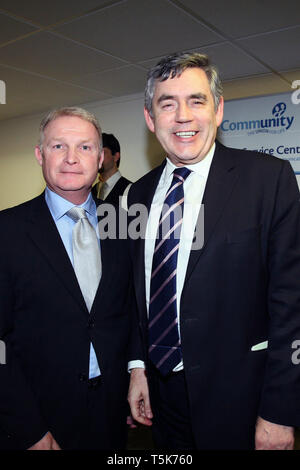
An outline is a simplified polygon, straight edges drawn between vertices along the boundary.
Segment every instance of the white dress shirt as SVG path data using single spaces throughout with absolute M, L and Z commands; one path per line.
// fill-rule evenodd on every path
M 176 279 L 178 326 L 179 326 L 181 295 L 185 279 L 195 229 L 211 164 L 215 149 L 215 143 L 203 160 L 191 165 L 186 165 L 186 168 L 190 169 L 191 173 L 184 183 L 184 204 L 183 219 L 180 238 L 178 254 Z M 165 197 L 173 178 L 173 171 L 177 168 L 167 157 L 167 163 L 162 173 L 156 190 L 152 202 L 147 225 L 145 239 L 145 283 L 147 312 L 149 312 L 150 285 L 153 255 L 155 246 L 155 240 L 161 212 Z M 139 367 L 144 367 L 142 361 L 131 361 L 128 368 Z M 173 371 L 181 370 L 183 367 L 182 361 Z

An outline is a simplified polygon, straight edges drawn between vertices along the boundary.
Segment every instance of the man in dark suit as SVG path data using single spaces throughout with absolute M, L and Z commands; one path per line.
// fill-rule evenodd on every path
M 47 187 L 42 195 L 21 205 L 1 212 L 0 297 L 0 337 L 6 347 L 6 362 L 0 365 L 0 449 L 111 449 L 124 448 L 126 443 L 126 425 L 128 378 L 126 354 L 129 334 L 130 273 L 128 263 L 129 256 L 125 241 L 96 238 L 97 222 L 96 204 L 90 193 L 92 185 L 103 159 L 100 127 L 94 116 L 79 108 L 63 108 L 52 112 L 42 120 L 40 144 L 35 150 L 36 157 L 42 168 Z M 93 254 L 98 261 L 93 267 L 93 259 L 86 256 L 92 246 Z M 97 276 L 94 293 L 91 286 L 96 268 Z M 74 218 L 74 210 L 84 216 L 78 222 Z M 83 260 L 77 257 L 83 242 Z M 86 238 L 80 238 L 82 227 Z
M 217 127 L 222 123 L 223 109 L 222 89 L 217 72 L 206 55 L 183 53 L 164 58 L 149 72 L 145 98 L 145 118 L 150 131 L 154 132 L 167 154 L 167 160 L 131 186 L 128 198 L 129 205 L 139 202 L 148 208 L 149 214 L 144 238 L 133 243 L 134 279 L 139 316 L 140 339 L 136 339 L 132 360 L 129 397 L 133 418 L 147 425 L 152 425 L 154 440 L 158 447 L 165 449 L 293 449 L 293 426 L 300 424 L 299 386 L 300 369 L 292 360 L 294 341 L 300 337 L 300 217 L 299 190 L 289 162 L 252 152 L 227 148 L 216 141 Z M 169 222 L 169 231 L 162 236 L 157 227 L 184 203 L 184 213 Z M 177 244 L 173 244 L 172 232 L 176 225 L 181 230 Z M 164 213 L 160 209 L 167 203 Z
M 118 168 L 119 168 L 121 152 L 119 142 L 113 134 L 102 133 L 104 156 L 103 164 L 99 170 L 99 182 L 92 187 L 92 194 L 96 197 L 108 203 L 118 206 L 119 202 L 119 197 L 122 196 L 131 183 L 132 182 L 122 176 Z

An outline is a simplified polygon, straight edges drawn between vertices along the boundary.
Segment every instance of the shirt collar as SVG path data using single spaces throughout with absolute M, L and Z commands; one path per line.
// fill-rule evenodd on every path
M 185 165 L 185 167 L 198 174 L 201 176 L 206 178 L 208 174 L 213 157 L 215 150 L 215 143 L 214 143 L 207 155 L 200 161 L 194 164 L 189 165 Z M 173 164 L 169 158 L 167 157 L 166 159 L 167 163 L 166 163 L 164 179 L 166 181 L 168 180 L 173 172 L 177 167 Z
M 53 217 L 55 221 L 59 220 L 60 218 L 64 216 L 69 209 L 76 206 L 71 202 L 65 199 L 56 193 L 51 190 L 46 186 L 45 195 L 46 202 Z M 83 207 L 90 215 L 94 215 L 96 210 L 95 202 L 92 197 L 90 192 L 88 196 L 84 203 L 77 206 L 78 207 Z
M 121 174 L 119 170 L 117 170 L 111 177 L 106 180 L 106 183 L 108 187 L 112 186 L 121 178 Z

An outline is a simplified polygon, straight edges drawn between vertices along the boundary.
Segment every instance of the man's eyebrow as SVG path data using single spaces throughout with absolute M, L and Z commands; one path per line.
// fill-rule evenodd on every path
M 200 99 L 204 101 L 208 101 L 206 100 L 208 99 L 206 94 L 200 92 L 198 93 L 194 93 L 188 96 L 188 99 Z M 164 101 L 169 100 L 171 100 L 177 98 L 173 95 L 162 94 L 158 99 L 157 102 L 158 104 Z
M 167 100 L 174 99 L 174 95 L 171 95 L 163 94 L 158 98 L 157 102 L 158 104 L 162 102 L 163 101 Z
M 206 94 L 202 93 L 195 93 L 197 94 L 193 94 L 189 96 L 189 99 L 200 99 L 206 101 L 208 100 L 206 99 L 208 99 Z
M 65 138 L 63 136 L 61 137 L 57 136 L 59 137 L 52 137 L 49 141 L 49 143 L 53 144 L 51 143 L 55 142 L 63 143 L 65 142 Z M 89 139 L 83 139 L 78 141 L 77 144 L 78 145 L 88 144 L 92 144 L 96 142 L 91 138 Z

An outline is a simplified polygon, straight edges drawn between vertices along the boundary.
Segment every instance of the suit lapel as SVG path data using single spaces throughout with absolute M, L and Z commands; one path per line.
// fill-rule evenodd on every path
M 204 243 L 202 249 L 196 250 L 191 250 L 186 276 L 186 282 L 192 273 L 194 268 L 205 249 L 208 242 L 224 210 L 237 180 L 236 162 L 231 153 L 228 149 L 217 142 L 215 152 L 206 185 L 201 210 L 204 210 L 204 234 Z M 201 218 L 199 217 L 198 221 L 201 225 Z
M 32 201 L 32 208 L 28 221 L 28 234 L 48 263 L 50 267 L 54 270 L 61 281 L 69 292 L 80 305 L 85 312 L 88 312 L 72 265 L 58 231 L 46 203 L 44 192 L 42 195 Z
M 102 270 L 100 282 L 95 296 L 95 300 L 101 293 L 101 292 L 105 292 L 109 287 L 113 285 L 113 276 L 118 268 L 116 262 L 117 264 L 116 250 L 111 243 L 114 241 L 109 238 L 101 237 L 100 233 L 100 240 L 101 258 Z M 105 200 L 104 202 L 98 199 L 94 198 L 95 201 L 98 207 L 102 204 L 105 204 Z M 118 222 L 116 225 L 116 238 L 118 238 Z M 118 217 L 118 211 L 116 206 L 116 217 Z M 98 216 L 98 223 L 101 221 L 101 217 Z

